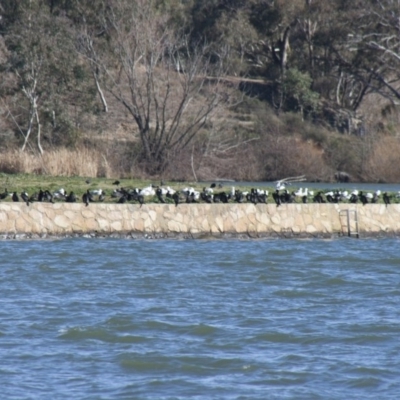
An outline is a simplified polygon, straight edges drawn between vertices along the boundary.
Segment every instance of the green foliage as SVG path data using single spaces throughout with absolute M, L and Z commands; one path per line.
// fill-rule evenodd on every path
M 316 111 L 318 107 L 319 95 L 315 92 L 311 90 L 312 80 L 308 73 L 303 73 L 293 67 L 286 72 L 284 79 L 284 86 L 286 95 L 288 99 L 286 104 L 289 104 L 289 109 L 291 108 L 297 110 L 306 110 L 310 112 Z M 292 106 L 290 106 L 292 102 Z
M 80 65 L 75 65 L 73 68 L 73 73 L 74 77 L 77 81 L 81 81 L 81 82 L 88 78 L 86 71 L 84 67 Z
M 92 121 L 104 115 L 92 73 L 98 73 L 99 81 L 109 101 L 106 82 L 121 82 L 121 74 L 132 66 L 127 64 L 117 64 L 116 56 L 121 50 L 117 37 L 130 31 L 129 17 L 142 13 L 151 28 L 127 35 L 125 44 L 137 41 L 139 33 L 147 32 L 148 36 L 140 45 L 158 43 L 151 50 L 134 61 L 135 66 L 146 69 L 145 61 L 152 59 L 158 48 L 183 31 L 187 34 L 180 44 L 191 43 L 183 58 L 190 59 L 198 42 L 208 44 L 203 60 L 213 62 L 215 67 L 207 70 L 210 75 L 216 70 L 221 59 L 228 60 L 225 95 L 230 96 L 229 90 L 242 79 L 257 88 L 243 103 L 230 111 L 239 115 L 232 118 L 240 123 L 226 134 L 249 136 L 256 135 L 278 138 L 298 135 L 305 140 L 310 140 L 324 149 L 327 163 L 333 168 L 361 170 L 362 153 L 353 143 L 358 139 L 338 136 L 321 129 L 321 125 L 339 130 L 336 115 L 353 116 L 358 112 L 368 116 L 368 106 L 385 109 L 386 103 L 395 104 L 400 100 L 397 83 L 400 78 L 400 41 L 398 36 L 397 3 L 387 0 L 381 2 L 311 1 L 207 0 L 153 0 L 149 1 L 57 0 L 2 0 L 0 8 L 0 69 L 2 76 L 7 76 L 7 84 L 0 83 L 1 104 L 15 116 L 15 123 L 8 118 L 4 129 L 9 144 L 15 144 L 8 134 L 13 131 L 23 140 L 20 130 L 24 131 L 29 124 L 29 101 L 24 90 L 34 90 L 37 96 L 44 143 L 53 146 L 76 146 L 85 135 L 84 121 Z M 167 75 L 172 76 L 168 62 L 169 51 L 176 51 L 177 46 L 163 53 L 151 74 L 164 75 L 155 83 L 156 93 L 162 92 L 161 83 Z M 398 133 L 397 109 L 389 120 L 374 121 L 373 126 L 394 137 Z M 283 33 L 290 27 L 286 69 L 282 71 L 279 62 Z M 85 35 L 93 40 L 95 55 L 76 51 Z M 156 30 L 170 30 L 171 34 L 157 42 Z M 114 105 L 113 114 L 118 124 L 123 111 Z M 140 85 L 144 75 L 130 75 L 133 83 Z M 100 69 L 96 56 L 101 57 L 109 70 Z M 142 149 L 138 140 L 133 151 L 136 158 Z M 91 130 L 102 132 L 101 122 L 95 122 Z M 127 22 L 119 33 L 114 23 Z M 142 118 L 150 126 L 157 126 L 153 121 Z M 164 111 L 177 100 L 167 101 Z M 111 13 L 111 7 L 118 7 L 120 12 Z M 207 99 L 207 87 L 200 94 Z M 128 89 L 124 81 L 120 92 Z M 147 103 L 143 98 L 134 105 Z M 242 132 L 243 125 L 251 133 Z M 170 80 L 172 88 L 178 81 Z M 212 122 L 202 128 L 213 127 Z M 304 122 L 313 121 L 314 126 Z M 379 115 L 379 109 L 373 115 Z
M 253 2 L 250 8 L 249 17 L 250 20 L 253 25 L 261 35 L 266 35 L 275 29 L 277 25 L 281 22 L 283 18 L 283 14 L 284 10 L 276 6 L 273 2 L 269 3 L 263 2 Z

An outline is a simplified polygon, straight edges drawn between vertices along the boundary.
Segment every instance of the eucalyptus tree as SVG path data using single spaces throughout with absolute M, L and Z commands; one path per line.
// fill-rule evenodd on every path
M 59 136 L 64 143 L 69 140 L 63 136 L 68 136 L 74 124 L 68 107 L 70 103 L 80 104 L 81 98 L 87 100 L 89 95 L 83 89 L 79 96 L 78 92 L 82 89 L 81 85 L 79 60 L 74 56 L 74 51 L 70 21 L 61 13 L 55 15 L 55 7 L 57 2 L 50 3 L 44 0 L 21 0 L 17 2 L 18 18 L 8 19 L 3 33 L 8 52 L 8 59 L 3 67 L 14 74 L 16 84 L 8 101 L 8 114 L 22 138 L 21 150 L 23 151 L 28 147 L 35 149 L 41 154 L 44 150 L 42 139 L 44 133 L 47 139 L 52 140 L 53 133 Z M 36 147 L 32 146 L 32 139 L 35 139 Z

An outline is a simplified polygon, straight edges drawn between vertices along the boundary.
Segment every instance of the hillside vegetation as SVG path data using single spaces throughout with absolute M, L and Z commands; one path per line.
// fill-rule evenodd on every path
M 309 180 L 331 181 L 339 171 L 344 172 L 354 181 L 397 182 L 400 178 L 400 170 L 397 166 L 400 152 L 399 115 L 400 87 L 400 20 L 397 2 L 390 0 L 371 1 L 274 0 L 2 0 L 0 7 L 0 172 L 45 175 L 178 180 L 276 180 L 287 176 L 306 175 Z

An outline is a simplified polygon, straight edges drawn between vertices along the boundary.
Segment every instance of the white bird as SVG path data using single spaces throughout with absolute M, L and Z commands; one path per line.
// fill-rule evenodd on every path
M 347 200 L 351 199 L 350 198 L 350 196 L 348 192 L 349 191 L 342 191 L 344 192 L 339 192 L 340 198 L 342 201 Z
M 302 189 L 304 188 L 299 188 L 294 194 L 296 195 L 294 196 L 301 197 L 308 196 L 309 192 L 308 194 L 308 188 Z
M 193 195 L 195 200 L 198 200 L 200 197 L 200 192 L 195 190 L 193 187 L 189 187 L 184 188 L 180 191 L 186 195 L 188 194 Z
M 92 195 L 96 195 L 101 196 L 99 195 L 103 194 L 103 190 L 101 189 L 93 189 L 88 192 Z
M 173 195 L 175 192 L 176 191 L 169 186 L 165 187 L 162 187 L 161 189 L 162 195 L 166 195 L 168 193 L 171 195 Z
M 54 192 L 53 195 L 54 198 L 64 198 L 65 196 L 65 190 L 62 188 L 60 188 L 60 189 Z
M 257 188 L 256 191 L 257 195 L 268 195 L 268 191 L 267 191 L 260 189 Z
M 284 183 L 281 181 L 277 181 L 276 184 L 275 188 L 277 189 L 275 190 L 284 190 L 286 187 L 285 183 Z
M 149 186 L 144 188 L 143 188 L 138 192 L 143 196 L 154 196 L 156 193 L 152 185 Z

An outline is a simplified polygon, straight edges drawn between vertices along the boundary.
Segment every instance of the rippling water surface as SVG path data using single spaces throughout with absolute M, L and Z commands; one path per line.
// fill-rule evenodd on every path
M 35 241 L 0 241 L 0 387 L 1 399 L 379 399 L 398 399 L 400 391 L 400 244 L 399 239 L 275 240 L 246 241 L 232 240 L 197 241 L 161 240 L 64 239 Z

